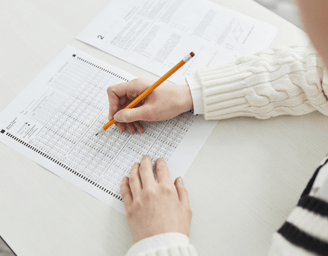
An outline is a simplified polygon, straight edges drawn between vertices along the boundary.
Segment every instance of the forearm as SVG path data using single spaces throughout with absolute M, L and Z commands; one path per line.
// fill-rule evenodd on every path
M 321 60 L 315 50 L 311 47 L 294 46 L 296 47 L 282 47 L 261 51 L 254 55 L 238 58 L 236 61 L 213 67 L 206 68 L 198 70 L 193 76 L 187 78 L 191 91 L 194 102 L 195 113 L 198 114 L 204 113 L 206 119 L 223 119 L 241 116 L 249 116 L 264 119 L 281 115 L 302 115 L 317 110 L 328 116 L 328 102 L 327 104 L 328 86 L 327 73 Z

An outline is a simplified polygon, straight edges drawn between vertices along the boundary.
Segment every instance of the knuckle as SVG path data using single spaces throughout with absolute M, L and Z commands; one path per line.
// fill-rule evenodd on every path
M 136 78 L 132 80 L 133 82 L 138 84 L 143 82 L 144 80 L 145 79 L 138 77 L 140 78 Z
M 145 167 L 143 162 L 139 169 L 139 173 L 143 173 L 147 170 L 146 169 Z
M 154 189 L 152 188 L 145 188 L 144 191 L 143 195 L 143 199 L 146 201 L 148 201 L 152 200 L 155 196 L 156 193 Z
M 164 195 L 165 194 L 168 195 L 173 194 L 174 191 L 172 186 L 168 184 L 164 184 L 162 187 L 162 191 Z
M 110 96 L 115 96 L 115 90 L 116 90 L 118 85 L 114 85 L 107 88 L 107 94 Z
M 109 95 L 112 91 L 113 93 L 113 86 L 111 86 L 107 88 L 107 92 Z
M 135 211 L 139 211 L 141 210 L 143 205 L 141 200 L 140 198 L 136 198 L 133 202 L 133 206 Z
M 118 110 L 118 106 L 114 104 L 111 102 L 109 102 L 109 111 L 113 114 L 117 112 Z
M 128 219 L 133 217 L 133 214 L 134 212 L 132 207 L 130 207 L 127 209 L 126 210 L 127 217 Z
M 139 178 L 136 176 L 134 175 L 130 177 L 130 184 L 132 184 L 138 181 Z
M 156 192 L 154 188 L 152 187 L 148 187 L 144 189 L 145 193 L 144 194 L 150 197 L 153 197 L 154 196 Z

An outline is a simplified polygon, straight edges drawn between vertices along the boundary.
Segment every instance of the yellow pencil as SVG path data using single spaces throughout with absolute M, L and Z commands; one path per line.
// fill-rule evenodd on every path
M 124 108 L 127 109 L 131 108 L 135 106 L 140 102 L 146 97 L 161 84 L 166 80 L 173 74 L 178 70 L 185 64 L 193 57 L 196 55 L 192 52 L 189 54 L 175 66 L 162 77 L 151 86 L 148 88 L 141 94 L 135 99 L 127 106 Z M 96 136 L 102 132 L 106 130 L 113 124 L 116 122 L 114 119 L 112 119 L 102 127 L 102 128 L 96 135 Z

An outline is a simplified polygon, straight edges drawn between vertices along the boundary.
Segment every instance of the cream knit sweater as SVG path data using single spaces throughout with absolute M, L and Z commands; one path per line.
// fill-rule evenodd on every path
M 315 50 L 310 46 L 294 46 L 292 47 L 284 47 L 269 49 L 261 51 L 254 55 L 241 57 L 235 61 L 221 65 L 198 70 L 195 75 L 188 79 L 189 83 L 197 83 L 202 89 L 202 94 L 205 119 L 223 119 L 241 116 L 249 116 L 264 119 L 280 115 L 301 115 L 317 110 L 328 116 L 328 104 L 327 100 L 328 90 L 328 77 L 322 61 Z M 193 84 L 191 88 L 196 86 Z
M 223 119 L 244 116 L 254 117 L 264 119 L 280 115 L 302 115 L 317 110 L 328 116 L 328 75 L 323 63 L 314 49 L 310 46 L 291 46 L 263 50 L 252 56 L 242 57 L 230 63 L 198 70 L 194 76 L 188 78 L 195 106 L 200 106 L 197 112 L 203 112 L 206 120 L 215 119 Z M 328 162 L 326 158 L 323 163 L 316 171 L 302 195 L 298 204 L 282 226 L 273 236 L 272 244 L 269 255 L 273 256 L 328 255 L 328 194 L 325 200 L 309 194 L 320 169 Z M 181 242 L 174 242 L 176 234 L 164 234 L 148 238 L 134 245 L 126 255 L 151 256 L 197 256 L 196 249 L 190 244 L 188 239 Z M 325 181 L 323 189 L 328 192 L 328 180 Z M 148 249 L 140 250 L 144 243 L 148 243 Z M 201 95 L 196 95 L 197 90 Z M 328 174 L 328 164 L 326 169 Z

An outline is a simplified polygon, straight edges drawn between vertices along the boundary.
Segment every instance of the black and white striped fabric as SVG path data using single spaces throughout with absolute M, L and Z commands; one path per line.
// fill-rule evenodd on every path
M 328 159 L 325 159 L 322 165 L 319 166 L 303 192 L 296 208 L 292 212 L 282 226 L 277 232 L 279 234 L 286 240 L 289 242 L 296 252 L 296 248 L 304 250 L 304 255 L 313 255 L 328 256 L 328 201 L 309 195 L 319 171 L 328 163 Z M 324 185 L 328 187 L 328 184 Z

